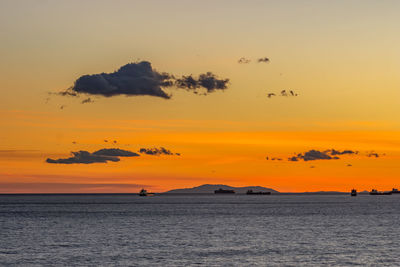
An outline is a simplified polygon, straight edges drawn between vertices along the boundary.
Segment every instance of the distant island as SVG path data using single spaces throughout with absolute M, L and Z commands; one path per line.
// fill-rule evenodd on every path
M 247 191 L 251 190 L 254 192 L 269 192 L 272 194 L 297 195 L 325 195 L 350 194 L 350 189 L 348 192 L 334 191 L 317 191 L 295 192 L 280 192 L 271 188 L 268 188 L 260 186 L 253 186 L 237 187 L 221 184 L 205 184 L 190 188 L 175 189 L 161 193 L 162 194 L 214 194 L 214 191 L 219 189 L 226 190 L 233 190 L 237 194 L 246 194 Z M 370 192 L 366 190 L 357 192 L 360 194 L 369 194 Z
M 205 184 L 196 187 L 190 188 L 178 189 L 174 189 L 163 193 L 170 194 L 197 194 L 195 193 L 201 194 L 205 194 L 214 193 L 214 191 L 219 189 L 228 190 L 233 190 L 238 194 L 244 194 L 249 190 L 251 190 L 255 192 L 261 192 L 281 193 L 273 189 L 259 186 L 234 187 L 232 186 L 220 184 Z

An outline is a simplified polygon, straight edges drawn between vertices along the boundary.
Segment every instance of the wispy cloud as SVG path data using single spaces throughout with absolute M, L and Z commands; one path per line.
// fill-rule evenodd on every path
M 180 153 L 174 153 L 167 149 L 163 147 L 159 147 L 161 148 L 140 148 L 139 153 L 150 155 L 157 155 L 155 156 L 162 155 L 176 155 L 180 156 Z

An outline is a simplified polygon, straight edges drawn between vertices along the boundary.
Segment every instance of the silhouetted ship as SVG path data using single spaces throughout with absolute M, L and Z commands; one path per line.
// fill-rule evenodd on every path
M 269 195 L 272 193 L 270 192 L 264 192 L 260 191 L 258 192 L 254 192 L 253 190 L 249 190 L 245 193 L 248 195 Z
M 139 196 L 152 196 L 155 194 L 153 193 L 147 192 L 147 190 L 143 189 L 139 192 Z
M 400 194 L 400 191 L 398 189 L 394 188 L 393 188 L 391 192 L 391 193 L 396 194 Z
M 351 196 L 357 196 L 357 190 L 356 189 L 352 189 L 351 192 Z
M 373 195 L 391 195 L 392 193 L 392 191 L 386 192 L 382 192 L 375 189 L 372 189 L 370 193 L 368 194 Z
M 143 189 L 139 192 L 139 196 L 147 196 L 148 194 L 146 190 L 144 189 Z
M 220 189 L 214 191 L 215 194 L 233 194 L 236 192 L 233 190 L 225 190 L 221 188 L 218 188 Z

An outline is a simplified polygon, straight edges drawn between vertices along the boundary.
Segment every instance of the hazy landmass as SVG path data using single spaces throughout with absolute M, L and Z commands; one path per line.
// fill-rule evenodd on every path
M 165 192 L 166 193 L 183 193 L 187 194 L 198 193 L 214 193 L 214 190 L 219 190 L 217 189 L 221 188 L 225 190 L 233 190 L 237 193 L 242 194 L 246 193 L 248 190 L 252 190 L 255 192 L 261 191 L 263 192 L 280 193 L 274 189 L 258 186 L 236 187 L 220 184 L 205 184 L 196 187 L 190 188 L 179 189 L 175 189 Z
M 206 184 L 195 187 L 179 189 L 174 189 L 163 193 L 172 194 L 213 194 L 215 190 L 221 188 L 225 190 L 234 190 L 238 194 L 245 194 L 248 190 L 252 190 L 255 192 L 269 192 L 279 194 L 328 194 L 326 195 L 333 194 L 349 194 L 350 190 L 348 192 L 334 191 L 310 191 L 293 193 L 285 192 L 280 192 L 271 188 L 268 188 L 260 186 L 256 186 L 236 187 L 227 185 L 219 184 Z M 370 192 L 365 190 L 366 191 L 360 191 L 359 194 L 366 194 Z

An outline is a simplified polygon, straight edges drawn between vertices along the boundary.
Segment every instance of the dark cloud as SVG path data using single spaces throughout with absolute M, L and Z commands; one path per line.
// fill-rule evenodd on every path
M 89 75 L 84 75 L 77 79 L 72 87 L 65 91 L 58 94 L 75 96 L 82 93 L 93 95 L 101 95 L 107 97 L 118 95 L 128 95 L 126 96 L 143 95 L 155 96 L 167 99 L 171 97 L 161 88 L 172 86 L 173 84 L 173 76 L 167 73 L 160 73 L 153 69 L 150 62 L 142 61 L 142 62 L 126 64 L 116 71 L 112 73 L 105 73 Z
M 101 149 L 92 153 L 94 155 L 106 156 L 121 157 L 129 157 L 140 156 L 139 154 L 127 150 L 123 150 L 118 148 L 111 148 L 107 149 Z
M 81 101 L 82 104 L 89 103 L 93 103 L 94 101 L 90 98 L 88 98 Z
M 316 160 L 323 160 L 336 159 L 329 156 L 326 152 L 322 152 L 317 150 L 311 150 L 306 152 L 302 155 L 300 154 L 297 156 L 301 158 L 305 161 Z
M 319 160 L 331 160 L 338 159 L 340 158 L 336 155 L 355 154 L 359 153 L 357 151 L 347 150 L 339 151 L 334 149 L 330 149 L 330 150 L 321 151 L 315 150 L 310 150 L 304 153 L 300 153 L 295 156 L 288 158 L 288 161 L 297 161 L 302 160 L 306 161 Z
M 256 61 L 259 63 L 266 63 L 270 62 L 270 59 L 266 57 L 262 57 L 264 58 L 260 58 Z
M 238 62 L 240 64 L 247 64 L 251 62 L 251 60 L 244 57 L 243 57 L 239 59 Z
M 378 158 L 380 155 L 378 153 L 372 152 L 370 153 L 368 153 L 367 156 L 369 157 L 373 157 Z
M 339 159 L 336 157 L 332 157 L 325 152 L 323 152 L 316 150 L 310 150 L 302 154 L 297 154 L 297 156 L 290 157 L 288 160 L 291 161 L 298 161 L 301 159 L 305 161 L 320 160 L 324 160 Z
M 329 150 L 325 151 L 329 153 L 332 155 L 338 155 L 351 154 L 355 154 L 359 153 L 357 151 L 347 150 L 342 151 L 338 151 L 334 149 Z
M 46 161 L 47 163 L 62 164 L 83 164 L 102 163 L 106 163 L 109 161 L 116 162 L 120 161 L 119 157 L 129 157 L 140 156 L 139 154 L 129 151 L 116 148 L 112 148 L 108 149 L 101 149 L 92 153 L 85 151 L 71 152 L 73 156 L 68 158 L 52 159 L 48 158 Z
M 108 161 L 117 162 L 121 160 L 117 157 L 100 155 L 96 155 L 91 153 L 87 151 L 79 151 L 77 152 L 71 152 L 73 156 L 68 158 L 53 159 L 47 158 L 46 161 L 47 163 L 60 164 L 83 164 L 102 163 L 107 163 Z
M 135 96 L 144 95 L 160 97 L 166 99 L 171 98 L 171 95 L 164 91 L 165 88 L 176 87 L 194 91 L 200 88 L 206 89 L 208 94 L 217 90 L 225 90 L 230 79 L 219 79 L 213 73 L 209 72 L 202 74 L 195 78 L 191 75 L 177 79 L 171 74 L 164 72 L 159 72 L 152 68 L 151 63 L 147 61 L 140 62 L 126 64 L 116 71 L 111 73 L 104 73 L 89 75 L 83 75 L 76 80 L 73 86 L 64 91 L 57 93 L 58 95 L 67 96 L 78 96 L 82 94 L 93 95 L 99 95 L 109 97 L 118 95 Z M 87 103 L 94 102 L 89 98 L 82 101 L 82 103 Z
M 139 153 L 150 155 L 176 155 L 180 156 L 182 154 L 178 153 L 174 153 L 169 150 L 164 148 L 165 147 L 162 147 L 158 148 L 140 148 Z
M 201 74 L 196 78 L 191 75 L 187 76 L 182 76 L 182 78 L 176 80 L 175 83 L 178 88 L 182 88 L 187 90 L 191 90 L 195 92 L 196 92 L 197 89 L 203 88 L 207 90 L 207 94 L 213 92 L 217 90 L 223 90 L 227 89 L 227 86 L 229 82 L 229 79 L 220 79 L 214 74 L 210 72 L 208 72 L 204 74 Z

